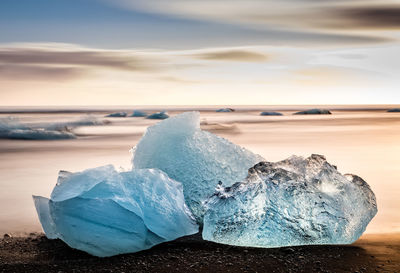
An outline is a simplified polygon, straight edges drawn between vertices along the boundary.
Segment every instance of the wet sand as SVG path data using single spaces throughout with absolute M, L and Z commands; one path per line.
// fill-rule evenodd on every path
M 60 240 L 49 240 L 41 233 L 33 233 L 26 237 L 5 237 L 0 240 L 0 272 L 161 272 L 320 272 L 400 272 L 400 233 L 392 234 L 367 234 L 352 245 L 335 245 L 290 247 L 269 249 L 234 247 L 203 241 L 199 234 L 182 238 L 175 241 L 162 244 L 142 252 L 117 256 L 109 258 L 97 258 L 70 248 Z

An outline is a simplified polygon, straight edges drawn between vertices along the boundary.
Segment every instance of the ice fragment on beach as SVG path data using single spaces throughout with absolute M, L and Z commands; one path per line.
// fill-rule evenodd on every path
M 161 119 L 161 120 L 169 118 L 169 115 L 164 111 L 160 112 L 154 113 L 146 117 L 148 119 Z
M 102 257 L 144 250 L 162 242 L 173 240 L 179 237 L 196 233 L 198 228 L 193 217 L 185 204 L 181 183 L 174 181 L 161 171 L 150 169 L 133 170 L 126 172 L 118 172 L 111 166 L 105 166 L 76 173 L 60 172 L 59 180 L 52 193 L 50 199 L 37 196 L 33 197 L 40 221 L 47 237 L 52 239 L 59 238 L 73 248 L 85 251 L 93 255 Z
M 143 111 L 138 110 L 134 110 L 130 116 L 131 117 L 146 117 L 147 115 L 147 113 Z
M 277 112 L 265 111 L 267 112 L 261 112 L 260 115 L 263 116 L 281 116 L 284 114 Z
M 125 112 L 114 112 L 116 113 L 112 113 L 105 116 L 106 117 L 126 117 L 127 115 L 127 113 Z
M 311 109 L 307 110 L 294 113 L 294 115 L 310 115 L 327 114 L 331 114 L 331 112 L 329 110 L 325 109 L 319 109 L 315 108 L 317 109 Z
M 232 108 L 220 108 L 222 109 L 217 109 L 216 112 L 233 112 L 236 110 Z
M 10 117 L 5 118 L 0 118 L 0 138 L 14 139 L 35 140 L 47 140 L 68 139 L 72 139 L 77 137 L 72 133 L 64 130 L 60 131 L 50 128 L 41 128 L 43 127 L 35 128 L 22 123 L 16 118 Z
M 197 112 L 187 112 L 168 119 L 148 128 L 146 132 L 136 147 L 133 162 L 134 168 L 156 168 L 165 172 L 172 178 L 182 183 L 186 202 L 196 217 L 200 224 L 204 213 L 203 202 L 214 193 L 214 190 L 220 180 L 228 186 L 246 177 L 248 168 L 264 159 L 260 156 L 255 154 L 218 136 L 200 129 L 200 114 Z
M 340 174 L 334 166 L 329 164 L 323 156 L 313 155 L 307 159 L 295 156 L 277 163 L 265 162 L 259 163 L 249 170 L 249 176 L 242 182 L 237 183 L 230 187 L 218 187 L 214 196 L 210 198 L 207 204 L 208 209 L 204 218 L 203 239 L 225 244 L 256 247 L 275 247 L 297 245 L 326 244 L 345 244 L 352 243 L 360 237 L 377 211 L 375 196 L 366 182 L 357 176 Z

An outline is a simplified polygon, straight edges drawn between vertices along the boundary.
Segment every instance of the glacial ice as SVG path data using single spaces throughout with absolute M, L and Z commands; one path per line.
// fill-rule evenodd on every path
M 0 118 L 0 138 L 14 139 L 35 140 L 46 140 L 69 139 L 77 138 L 73 133 L 66 131 L 60 131 L 52 129 L 42 128 L 34 128 L 25 124 L 21 123 L 17 118 L 12 117 Z
M 181 183 L 172 180 L 163 171 L 152 169 L 140 169 L 124 172 L 118 172 L 111 166 L 106 166 L 75 173 L 61 171 L 56 185 L 49 199 L 38 196 L 33 196 L 34 201 L 39 218 L 47 237 L 51 239 L 59 238 L 72 247 L 89 253 L 93 255 L 103 257 L 140 251 L 151 247 L 162 242 L 173 240 L 179 237 L 196 233 L 199 230 L 194 218 L 185 204 Z
M 69 139 L 73 139 L 77 137 L 73 134 L 73 133 L 65 131 L 46 130 L 44 129 L 15 129 L 17 130 L 12 130 L 7 133 L 6 138 L 13 139 L 35 140 L 54 140 Z
M 217 109 L 216 112 L 233 112 L 236 110 L 232 108 L 220 108 L 222 109 Z
M 106 117 L 126 117 L 127 115 L 127 113 L 125 112 L 114 112 L 116 113 L 112 113 L 105 116 Z
M 332 113 L 328 110 L 326 109 L 322 109 L 314 108 L 316 109 L 311 109 L 307 110 L 294 113 L 294 115 L 313 115 L 326 114 L 330 114 Z
M 161 120 L 169 118 L 169 116 L 165 111 L 161 111 L 161 112 L 154 113 L 146 117 L 148 119 L 161 119 Z
M 130 116 L 131 117 L 146 117 L 147 115 L 147 113 L 143 111 L 138 110 L 134 110 Z
M 199 112 L 186 112 L 165 120 L 153 126 L 149 127 L 136 147 L 134 152 L 133 163 L 134 168 L 156 168 L 165 172 L 173 179 L 182 183 L 186 202 L 200 224 L 202 223 L 202 219 L 204 212 L 203 202 L 209 198 L 213 193 L 219 181 L 223 181 L 228 186 L 246 177 L 248 168 L 265 159 L 260 156 L 255 154 L 218 136 L 200 129 L 200 116 Z
M 261 112 L 260 115 L 263 116 L 281 116 L 284 114 L 277 112 L 265 111 L 267 112 Z
M 219 186 L 214 196 L 208 200 L 206 205 L 208 209 L 204 218 L 203 239 L 233 245 L 257 247 L 275 247 L 299 245 L 324 244 L 343 244 L 352 243 L 361 236 L 369 222 L 377 212 L 375 196 L 366 182 L 356 175 L 343 175 L 338 172 L 336 167 L 328 163 L 324 157 L 319 155 L 313 155 L 305 159 L 301 157 L 293 156 L 277 163 L 261 162 L 250 168 L 248 176 L 243 182 L 239 182 L 229 187 Z

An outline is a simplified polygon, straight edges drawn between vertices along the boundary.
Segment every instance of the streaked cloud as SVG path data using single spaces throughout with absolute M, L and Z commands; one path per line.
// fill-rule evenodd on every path
M 83 69 L 75 67 L 59 67 L 55 66 L 51 67 L 43 66 L 30 66 L 24 65 L 4 64 L 0 64 L 0 79 L 11 81 L 28 81 L 32 80 L 53 81 L 68 81 L 76 79 L 85 76 L 87 71 Z
M 379 5 L 365 6 L 359 6 L 344 8 L 338 8 L 334 13 L 337 19 L 335 24 L 331 27 L 349 27 L 355 29 L 374 29 L 379 30 L 392 29 L 396 29 L 400 30 L 400 4 L 392 5 L 385 5 L 385 1 L 382 1 Z
M 112 69 L 117 69 L 133 71 L 143 71 L 157 69 L 159 66 L 156 61 L 145 57 L 145 55 L 134 51 L 98 50 L 81 47 L 66 46 L 54 44 L 52 47 L 46 47 L 45 45 L 32 47 L 28 46 L 0 47 L 0 64 L 39 65 L 56 65 L 90 67 L 102 67 Z
M 196 57 L 200 59 L 210 60 L 229 61 L 250 62 L 263 62 L 267 60 L 269 58 L 265 55 L 257 52 L 253 52 L 244 50 L 224 50 L 226 51 L 221 51 L 207 52 L 200 54 L 194 55 L 194 57 Z
M 196 49 L 190 50 L 114 50 L 86 47 L 68 44 L 19 44 L 15 45 L 0 45 L 0 84 L 3 88 L 0 92 L 0 100 L 3 105 L 16 105 L 23 96 L 25 104 L 211 104 L 273 104 L 308 103 L 360 103 L 356 100 L 362 96 L 363 102 L 371 102 L 389 100 L 394 102 L 400 83 L 396 74 L 400 67 L 395 57 L 398 52 L 398 46 L 366 47 L 342 49 L 322 48 L 315 50 L 305 47 L 273 46 L 252 46 Z M 351 101 L 344 101 L 349 92 L 355 91 Z
M 166 1 L 160 0 L 148 1 L 144 0 L 109 0 L 109 3 L 133 10 L 140 10 L 153 13 L 164 14 L 181 18 L 186 18 L 246 26 L 250 29 L 269 29 L 283 32 L 288 30 L 304 32 L 304 37 L 307 38 L 307 33 L 324 34 L 348 35 L 348 38 L 365 37 L 365 43 L 374 42 L 368 39 L 375 39 L 375 42 L 390 41 L 394 40 L 391 35 L 377 32 L 360 31 L 363 30 L 377 30 L 400 29 L 400 5 L 399 1 L 388 0 L 376 1 L 367 0 L 329 1 L 301 0 L 288 0 L 284 1 L 266 0 L 173 0 Z M 320 42 L 324 41 L 324 37 L 320 37 Z

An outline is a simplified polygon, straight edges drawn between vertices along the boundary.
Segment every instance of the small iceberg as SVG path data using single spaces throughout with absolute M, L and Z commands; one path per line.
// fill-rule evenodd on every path
M 96 256 L 103 257 L 135 252 L 150 248 L 154 245 L 198 232 L 198 227 L 185 203 L 181 184 L 169 178 L 166 174 L 159 170 L 146 169 L 123 172 L 118 172 L 110 165 L 74 173 L 61 171 L 56 185 L 51 194 L 50 199 L 38 196 L 33 196 L 36 209 L 45 234 L 50 239 L 59 238 L 72 247 Z
M 203 239 L 220 243 L 232 245 L 254 247 L 274 247 L 321 244 L 350 244 L 359 238 L 365 230 L 368 224 L 378 211 L 375 196 L 367 183 L 359 177 L 354 175 L 343 175 L 337 171 L 336 166 L 329 164 L 322 155 L 313 155 L 305 159 L 296 155 L 279 162 L 261 162 L 249 169 L 248 178 L 231 186 L 223 187 L 221 183 L 217 188 L 216 193 L 206 202 L 207 210 L 204 217 Z
M 294 115 L 316 115 L 327 114 L 331 114 L 331 112 L 329 110 L 325 109 L 320 109 L 314 108 L 316 109 L 311 109 L 307 110 L 294 113 Z
M 261 112 L 260 115 L 263 116 L 281 116 L 284 114 L 277 112 L 265 111 L 267 112 Z
M 159 119 L 161 120 L 169 118 L 169 115 L 164 111 L 160 112 L 154 113 L 146 117 L 148 119 Z
M 116 113 L 112 113 L 105 116 L 106 117 L 126 117 L 127 115 L 127 113 L 125 112 L 114 112 Z
M 12 130 L 8 132 L 5 136 L 5 138 L 13 139 L 30 140 L 54 140 L 71 139 L 75 139 L 76 137 L 73 133 L 65 131 L 59 131 L 40 129 L 15 129 L 17 130 Z M 2 136 L 0 132 L 0 137 Z
M 392 108 L 394 109 L 390 109 L 386 112 L 397 112 L 395 113 L 400 112 L 400 108 Z
M 147 115 L 147 113 L 143 111 L 137 110 L 136 110 L 129 116 L 132 117 L 146 117 Z
M 68 131 L 65 127 L 59 130 L 55 130 L 57 126 L 49 125 L 43 126 L 46 128 L 34 128 L 30 126 L 23 124 L 16 118 L 10 117 L 6 118 L 0 118 L 0 138 L 12 139 L 31 140 L 50 140 L 73 139 L 77 137 L 73 133 Z
M 134 169 L 149 168 L 155 168 L 164 171 L 171 178 L 182 183 L 186 202 L 200 224 L 202 223 L 203 214 L 205 212 L 203 204 L 213 193 L 219 181 L 223 181 L 228 186 L 245 178 L 249 168 L 258 162 L 265 160 L 262 157 L 234 144 L 223 138 L 200 129 L 200 112 L 185 112 L 149 127 L 137 145 L 134 151 L 133 163 Z
M 217 109 L 216 112 L 233 112 L 236 110 L 232 108 L 220 108 L 222 109 Z

